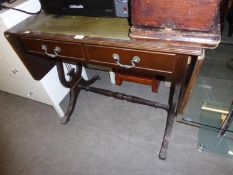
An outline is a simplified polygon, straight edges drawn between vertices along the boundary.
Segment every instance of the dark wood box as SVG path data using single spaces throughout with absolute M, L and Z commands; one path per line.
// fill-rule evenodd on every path
M 135 26 L 148 26 L 162 28 L 169 28 L 182 30 L 203 31 L 210 31 L 212 28 L 216 14 L 218 13 L 218 9 L 220 0 L 132 0 L 131 5 L 132 9 L 131 10 L 132 24 Z

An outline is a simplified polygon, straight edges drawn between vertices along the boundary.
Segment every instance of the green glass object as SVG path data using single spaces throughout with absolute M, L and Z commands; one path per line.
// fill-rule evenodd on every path
M 198 136 L 198 149 L 201 151 L 205 151 L 210 152 L 224 156 L 229 158 L 233 158 L 233 124 L 231 123 L 228 129 L 224 135 L 225 136 L 220 136 L 219 133 L 223 120 L 221 117 L 222 116 L 220 112 L 221 111 L 228 110 L 233 107 L 231 106 L 223 104 L 205 101 L 202 106 L 202 108 L 200 116 L 200 126 Z
M 220 129 L 223 121 L 221 118 L 222 116 L 222 114 L 227 114 L 231 107 L 231 105 L 229 104 L 227 104 L 216 102 L 204 100 L 201 104 L 199 108 L 200 114 L 195 116 L 194 115 L 190 117 L 191 116 L 184 116 L 183 119 L 185 121 L 196 124 L 209 127 L 215 129 Z M 232 132 L 233 132 L 233 122 L 232 122 L 229 127 L 227 131 Z
M 229 132 L 226 133 L 225 136 L 218 137 L 219 131 L 220 130 L 211 128 L 211 127 L 202 126 L 199 128 L 198 139 L 198 150 L 203 151 L 210 152 L 216 154 L 233 159 L 233 134 Z

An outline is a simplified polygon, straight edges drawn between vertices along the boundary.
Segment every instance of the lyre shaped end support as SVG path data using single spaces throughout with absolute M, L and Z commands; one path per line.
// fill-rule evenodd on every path
M 58 60 L 56 65 L 57 67 L 57 68 L 59 79 L 62 85 L 67 88 L 70 88 L 69 96 L 70 95 L 69 103 L 66 113 L 65 111 L 65 116 L 61 119 L 61 123 L 64 124 L 65 124 L 69 121 L 72 114 L 74 110 L 78 96 L 80 92 L 83 87 L 86 87 L 92 84 L 97 80 L 99 79 L 99 76 L 94 77 L 91 79 L 87 81 L 85 80 L 81 77 L 82 69 L 82 65 L 78 63 L 76 65 L 76 71 L 74 71 L 72 67 L 69 65 L 68 67 L 70 71 L 69 72 L 70 80 L 66 80 L 63 64 L 64 63 L 60 60 Z
M 69 74 L 70 78 L 70 80 L 66 80 L 65 75 L 63 64 L 63 62 L 59 60 L 56 64 L 58 73 L 59 79 L 62 85 L 67 88 L 71 88 L 75 86 L 80 79 L 81 77 L 82 69 L 82 65 L 78 63 L 76 65 L 76 71 L 71 71 L 73 72 Z

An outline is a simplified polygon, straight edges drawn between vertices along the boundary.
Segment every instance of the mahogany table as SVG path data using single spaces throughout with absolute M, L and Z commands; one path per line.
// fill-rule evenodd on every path
M 169 140 L 176 114 L 183 112 L 193 85 L 204 58 L 204 52 L 205 48 L 215 48 L 218 44 L 220 40 L 219 33 L 219 26 L 217 25 L 212 32 L 208 33 L 174 31 L 159 29 L 158 35 L 151 40 L 131 40 L 129 36 L 130 25 L 128 20 L 123 18 L 102 18 L 90 17 L 68 16 L 56 16 L 43 14 L 33 16 L 11 29 L 5 32 L 5 36 L 11 44 L 28 70 L 35 80 L 40 80 L 56 65 L 60 81 L 65 87 L 70 88 L 70 99 L 69 106 L 65 115 L 61 121 L 64 124 L 68 122 L 74 109 L 79 92 L 82 90 L 90 91 L 119 99 L 163 109 L 167 111 L 167 121 L 162 144 L 159 156 L 160 159 L 166 159 Z M 156 78 L 165 81 L 171 81 L 170 97 L 168 104 L 162 104 L 133 96 L 98 88 L 91 86 L 98 78 L 98 76 L 86 81 L 81 76 L 81 67 L 88 64 L 99 65 L 109 67 L 115 72 L 137 77 Z M 70 80 L 66 81 L 62 62 L 76 64 L 76 69 L 71 68 L 68 63 Z M 148 31 L 143 31 L 148 33 L 147 38 L 151 32 Z M 137 35 L 137 32 L 133 34 Z

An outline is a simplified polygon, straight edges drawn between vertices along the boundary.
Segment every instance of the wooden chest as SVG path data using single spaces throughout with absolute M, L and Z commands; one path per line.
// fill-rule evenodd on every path
M 185 30 L 200 31 L 210 31 L 212 28 L 215 18 L 215 17 L 218 12 L 218 7 L 220 0 L 132 0 L 131 2 L 132 10 L 131 14 L 132 18 L 132 24 L 135 26 L 148 26 L 162 28 L 168 28 Z

